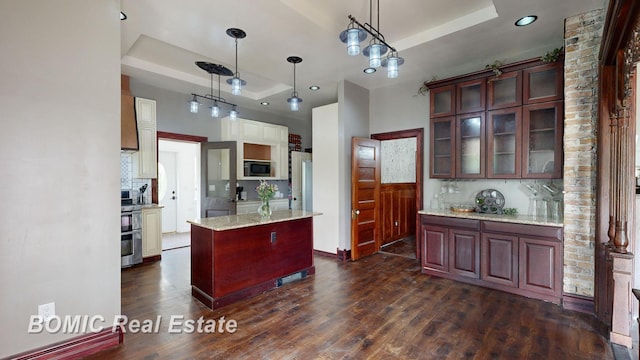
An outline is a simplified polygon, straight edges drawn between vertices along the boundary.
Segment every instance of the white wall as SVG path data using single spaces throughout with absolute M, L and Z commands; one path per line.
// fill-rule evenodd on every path
M 190 225 L 186 220 L 191 220 L 199 217 L 200 211 L 200 180 L 201 158 L 200 144 L 196 143 L 176 141 L 171 141 L 160 139 L 158 146 L 159 151 L 167 151 L 176 153 L 177 190 L 177 224 L 176 232 L 190 232 Z
M 336 165 L 340 160 L 338 135 L 340 131 L 338 112 L 338 103 L 312 108 L 312 129 L 314 148 L 314 152 L 321 155 L 315 156 L 313 161 L 312 184 L 313 211 L 323 213 L 313 218 L 314 224 L 314 249 L 335 254 L 339 244 L 339 211 L 341 204 L 338 189 L 340 188 L 338 171 Z
M 340 249 L 351 249 L 351 149 L 352 137 L 369 138 L 369 91 L 357 85 L 347 81 L 341 81 L 338 86 L 338 101 L 339 107 L 338 111 L 340 132 L 339 130 L 339 138 L 340 164 L 342 165 L 339 169 L 339 187 L 338 191 L 341 202 L 339 221 L 339 245 Z
M 52 1 L 28 0 L 0 1 L 0 13 L 5 15 L 0 23 L 0 44 L 2 51 L 0 72 L 0 156 L 2 199 L 0 224 L 0 358 L 74 337 L 80 334 L 27 334 L 29 316 L 37 313 L 37 305 L 55 301 L 57 315 L 101 315 L 111 324 L 115 315 L 120 313 L 119 185 L 120 147 L 120 22 L 118 17 L 120 2 L 115 0 L 86 1 L 82 0 Z

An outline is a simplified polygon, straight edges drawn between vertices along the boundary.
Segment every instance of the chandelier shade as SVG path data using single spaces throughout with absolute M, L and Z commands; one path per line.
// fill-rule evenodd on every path
M 296 90 L 296 64 L 302 62 L 302 58 L 295 56 L 291 56 L 287 58 L 288 62 L 293 64 L 294 68 L 293 75 L 294 73 L 294 90 L 291 97 L 287 99 L 288 104 L 289 103 L 291 111 L 299 111 L 300 104 L 302 101 L 302 99 L 298 97 L 298 94 Z
M 342 42 L 347 44 L 347 51 L 348 55 L 353 56 L 360 54 L 360 42 L 364 41 L 367 37 L 367 33 L 363 30 L 356 27 L 354 22 L 352 21 L 349 25 L 347 29 L 340 33 L 339 37 Z

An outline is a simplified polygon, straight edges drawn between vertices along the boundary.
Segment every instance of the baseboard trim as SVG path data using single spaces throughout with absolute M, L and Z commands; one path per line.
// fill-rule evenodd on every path
M 345 261 L 350 261 L 351 259 L 351 251 L 349 248 L 348 250 L 346 249 L 342 250 L 338 248 L 337 250 L 337 254 L 338 260 Z
M 563 308 L 589 314 L 595 314 L 595 303 L 593 297 L 584 296 L 575 294 L 563 294 L 562 298 L 562 302 Z
M 97 333 L 86 334 L 50 345 L 19 354 L 12 358 L 19 360 L 31 360 L 35 359 L 39 360 L 50 359 L 62 360 L 67 359 L 76 359 L 96 353 L 119 345 L 124 342 L 124 335 L 120 327 L 116 327 L 115 331 L 110 327 Z
M 151 256 L 143 258 L 143 263 L 146 264 L 153 263 L 161 260 L 161 255 L 153 255 L 155 256 Z

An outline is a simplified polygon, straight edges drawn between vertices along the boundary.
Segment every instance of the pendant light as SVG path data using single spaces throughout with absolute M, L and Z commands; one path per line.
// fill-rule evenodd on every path
M 200 103 L 198 102 L 195 94 L 193 94 L 193 99 L 189 102 L 190 104 L 190 112 L 193 113 L 198 113 Z
M 295 56 L 291 56 L 287 58 L 288 62 L 293 64 L 294 69 L 293 73 L 294 77 L 294 89 L 292 95 L 287 101 L 290 105 L 290 110 L 293 111 L 297 111 L 299 110 L 299 106 L 302 101 L 302 99 L 298 97 L 298 95 L 296 89 L 296 74 L 295 70 L 296 68 L 296 64 L 302 62 L 302 58 Z
M 236 120 L 238 115 L 235 104 L 229 114 L 229 116 L 231 120 Z
M 233 78 L 227 80 L 227 83 L 231 85 L 231 93 L 234 95 L 241 95 L 242 86 L 246 85 L 246 81 L 241 79 L 238 70 L 238 56 L 237 52 L 238 44 L 238 39 L 246 38 L 246 34 L 243 30 L 236 28 L 230 28 L 226 30 L 227 35 L 235 39 L 235 71 Z

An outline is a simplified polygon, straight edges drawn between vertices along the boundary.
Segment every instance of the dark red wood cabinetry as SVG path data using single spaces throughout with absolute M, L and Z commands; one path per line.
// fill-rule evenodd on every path
M 543 300 L 560 303 L 562 296 L 562 228 L 556 227 L 458 218 L 432 215 L 421 215 L 421 264 L 423 273 L 470 283 Z
M 553 63 L 544 63 L 537 58 L 499 67 L 502 72 L 498 77 L 493 71 L 487 70 L 429 83 L 431 106 L 431 137 L 431 157 L 430 178 L 562 178 L 563 75 L 563 59 Z M 454 120 L 456 126 L 450 126 Z

